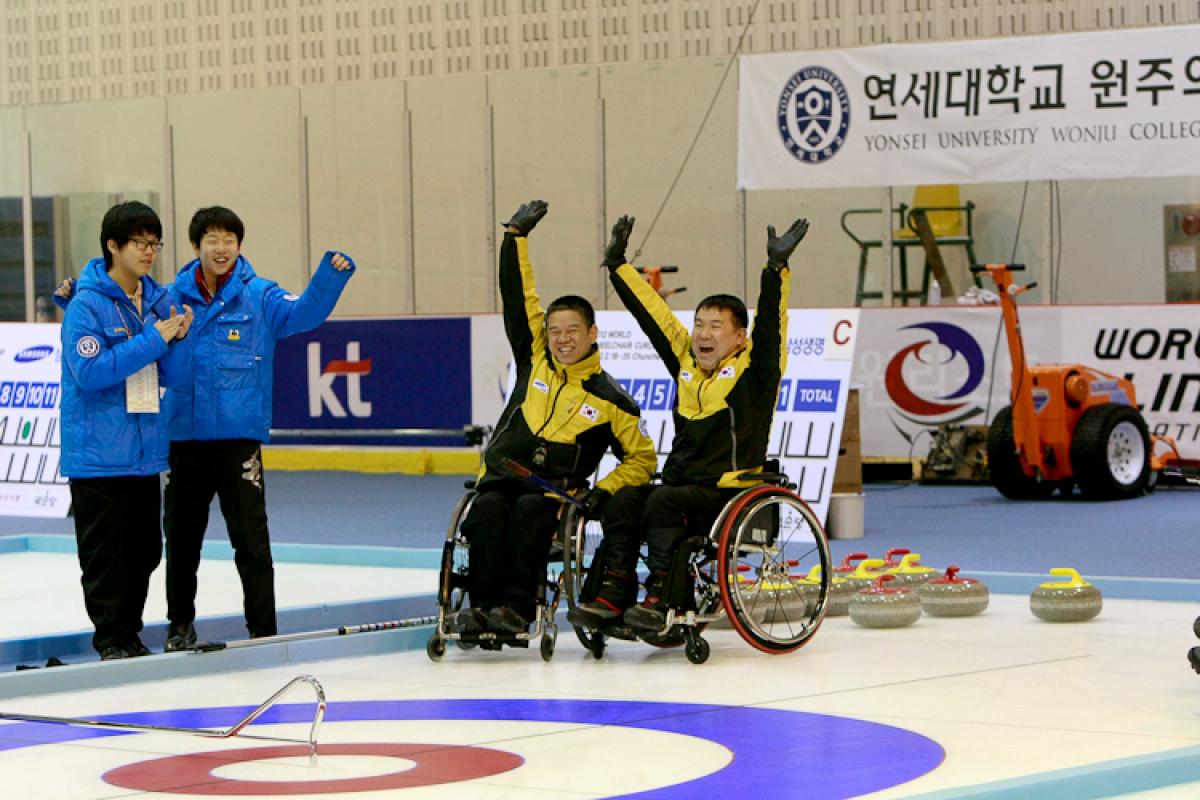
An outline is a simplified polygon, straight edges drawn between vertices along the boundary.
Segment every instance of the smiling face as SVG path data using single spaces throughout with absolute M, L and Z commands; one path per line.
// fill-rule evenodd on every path
M 240 253 L 240 242 L 236 234 L 222 229 L 209 228 L 200 239 L 198 246 L 194 245 L 194 249 L 205 275 L 211 282 L 228 273 L 234 266 Z
M 598 328 L 594 325 L 589 326 L 584 316 L 575 310 L 565 309 L 551 312 L 546 318 L 546 331 L 550 349 L 557 362 L 567 366 L 577 363 L 589 355 L 598 338 Z
M 696 313 L 692 335 L 692 351 L 698 365 L 705 373 L 711 373 L 721 361 L 744 346 L 747 339 L 747 329 L 738 324 L 729 310 L 709 307 L 699 309 Z

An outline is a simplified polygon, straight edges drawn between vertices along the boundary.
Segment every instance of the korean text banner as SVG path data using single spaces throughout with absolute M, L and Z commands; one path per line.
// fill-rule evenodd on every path
M 1099 32 L 745 56 L 740 59 L 738 188 L 755 190 L 1162 176 L 1192 176 L 1200 173 L 1200 25 Z

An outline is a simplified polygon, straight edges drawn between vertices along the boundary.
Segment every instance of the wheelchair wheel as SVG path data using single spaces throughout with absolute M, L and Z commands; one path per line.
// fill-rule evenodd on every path
M 437 603 L 444 625 L 464 607 L 467 595 L 468 585 L 469 546 L 461 532 L 460 527 L 476 495 L 475 491 L 470 491 L 461 498 L 454 509 L 444 544 L 439 576 Z M 445 633 L 444 629 L 438 633 Z
M 744 491 L 733 499 L 718 521 L 718 581 L 722 603 L 733 627 L 746 642 L 764 652 L 776 654 L 794 651 L 811 639 L 824 618 L 832 572 L 830 554 L 824 531 L 814 513 L 794 492 L 777 486 L 761 486 Z M 816 565 L 820 567 L 820 579 L 806 579 Z
M 563 523 L 563 590 L 568 608 L 572 609 L 583 600 L 585 586 L 603 536 L 600 522 L 590 522 L 574 508 L 569 508 Z M 594 658 L 600 659 L 604 652 L 606 636 L 598 631 L 573 626 L 577 638 L 582 646 L 591 652 Z

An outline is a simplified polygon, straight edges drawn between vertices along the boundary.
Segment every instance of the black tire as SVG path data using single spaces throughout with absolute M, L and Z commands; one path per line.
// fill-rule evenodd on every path
M 426 646 L 426 652 L 428 657 L 435 662 L 440 662 L 446 651 L 446 640 L 442 638 L 438 635 L 434 634 L 429 639 Z
M 543 661 L 549 663 L 553 658 L 555 647 L 555 634 L 548 633 L 541 638 L 539 646 L 541 657 Z
M 596 592 L 589 580 L 592 566 L 596 561 L 602 536 L 599 523 L 592 523 L 590 532 L 588 521 L 571 508 L 563 527 L 563 589 L 568 609 L 573 609 L 580 603 L 591 599 L 587 594 Z M 601 632 L 572 625 L 579 643 L 598 659 L 596 647 L 603 654 L 605 637 Z
M 1143 418 L 1135 407 L 1111 403 L 1107 403 L 1090 408 L 1080 417 L 1073 433 L 1070 451 L 1072 470 L 1084 497 L 1094 500 L 1116 500 L 1133 498 L 1142 495 L 1149 481 L 1151 439 Z
M 706 662 L 710 655 L 710 645 L 706 640 L 697 634 L 686 646 L 686 656 L 689 661 L 694 664 L 702 664 Z
M 733 628 L 749 644 L 763 652 L 777 654 L 792 652 L 807 643 L 815 634 L 825 616 L 833 567 L 825 532 L 814 514 L 799 496 L 786 488 L 762 485 L 737 494 L 719 520 L 717 575 L 721 602 Z M 820 567 L 821 580 L 808 587 L 806 577 L 814 567 Z M 815 589 L 816 596 L 811 604 L 804 597 L 806 587 Z
M 1194 620 L 1193 627 L 1193 631 L 1196 637 L 1200 639 L 1200 617 L 1198 617 Z
M 996 415 L 989 427 L 986 448 L 989 470 L 992 483 L 999 493 L 1007 498 L 1016 500 L 1043 499 L 1048 498 L 1059 485 L 1053 482 L 1037 480 L 1024 474 L 1020 460 L 1016 452 L 1011 406 L 1004 406 Z

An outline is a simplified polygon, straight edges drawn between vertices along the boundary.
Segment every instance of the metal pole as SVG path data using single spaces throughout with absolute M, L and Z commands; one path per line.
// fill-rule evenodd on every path
M 317 699 L 317 706 L 307 742 L 300 740 L 268 736 L 246 735 L 240 738 L 267 741 L 307 744 L 309 748 L 310 763 L 315 765 L 317 756 L 317 738 L 327 707 L 324 690 L 319 681 L 311 675 L 301 675 L 290 681 L 236 724 L 222 731 L 156 725 L 17 713 L 0 712 L 0 719 L 41 723 L 62 724 L 85 727 L 140 731 L 180 733 L 210 738 L 226 739 L 236 736 L 270 708 L 296 685 L 306 683 L 314 689 Z
M 300 196 L 301 252 L 302 268 L 306 281 L 311 280 L 312 274 L 312 267 L 310 188 L 309 162 L 308 119 L 301 109 L 299 132 L 299 190 Z
M 606 143 L 606 110 L 605 101 L 601 93 L 599 68 L 597 71 L 597 148 L 596 152 L 597 178 L 596 188 L 597 194 L 597 246 L 594 252 L 598 254 L 603 253 L 607 244 L 607 184 Z M 597 269 L 597 276 L 600 304 L 604 309 L 608 310 L 608 277 L 607 270 Z
M 159 269 L 160 282 L 165 284 L 173 281 L 175 272 L 180 262 L 178 250 L 179 246 L 175 232 L 176 215 L 173 126 L 168 121 L 164 127 L 164 188 L 161 204 L 160 215 L 163 225 L 163 240 L 169 246 L 168 257 L 160 260 Z M 164 97 L 164 110 L 168 106 Z
M 405 255 L 409 294 L 409 313 L 417 314 L 416 277 L 415 215 L 414 153 L 412 112 L 407 107 L 407 90 L 405 96 L 404 133 L 404 171 L 403 180 L 406 212 L 404 223 Z
M 25 131 L 22 137 L 22 155 L 21 159 L 22 177 L 22 216 L 25 322 L 35 322 L 34 243 L 33 208 L 32 200 L 33 194 L 32 155 L 31 135 L 29 131 Z
M 486 243 L 488 255 L 488 275 L 498 260 L 496 231 L 497 225 L 495 179 L 495 155 L 494 110 L 489 98 L 486 107 L 484 123 L 485 131 L 485 160 L 484 169 L 485 191 L 485 219 Z M 498 282 L 492 278 L 486 282 L 490 307 L 492 312 L 499 312 Z M 485 75 L 485 95 L 488 93 Z
M 892 213 L 893 203 L 893 189 L 890 185 L 884 188 L 882 199 L 883 206 L 882 211 L 883 229 L 881 234 L 883 270 L 882 302 L 884 306 L 892 306 L 894 302 L 893 245 Z

